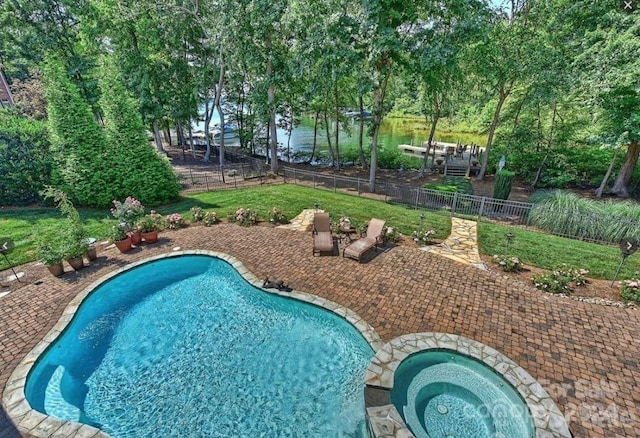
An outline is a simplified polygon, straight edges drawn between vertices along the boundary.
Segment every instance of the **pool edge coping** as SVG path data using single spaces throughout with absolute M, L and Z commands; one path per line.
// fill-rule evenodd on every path
M 174 251 L 153 256 L 127 264 L 103 275 L 85 287 L 68 303 L 59 319 L 44 337 L 29 351 L 12 372 L 3 391 L 2 404 L 8 418 L 21 433 L 27 433 L 38 438 L 48 438 L 54 436 L 58 438 L 107 438 L 111 436 L 95 427 L 82 423 L 58 419 L 34 410 L 26 399 L 25 391 L 26 379 L 36 361 L 60 335 L 71 321 L 83 301 L 101 284 L 122 273 L 146 263 L 168 258 L 190 255 L 203 255 L 218 258 L 228 263 L 251 285 L 267 293 L 291 298 L 317 306 L 333 313 L 350 323 L 365 339 L 376 355 L 384 343 L 373 327 L 355 312 L 348 308 L 332 301 L 312 294 L 296 290 L 286 291 L 264 288 L 262 283 L 238 258 L 222 252 L 205 250 L 172 250 Z
M 527 406 L 533 418 L 535 437 L 542 437 L 572 438 L 565 418 L 546 390 L 525 370 L 512 360 L 488 345 L 458 335 L 435 332 L 405 334 L 395 338 L 381 347 L 371 361 L 365 375 L 365 385 L 369 387 L 392 390 L 395 372 L 402 361 L 414 353 L 432 350 L 450 350 L 477 360 L 504 378 L 516 390 Z M 410 438 L 414 436 L 393 404 L 380 406 L 368 407 L 367 412 L 372 438 Z

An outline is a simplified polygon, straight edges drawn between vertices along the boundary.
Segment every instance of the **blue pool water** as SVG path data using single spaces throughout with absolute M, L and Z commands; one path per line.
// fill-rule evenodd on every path
M 481 363 L 471 358 L 452 351 L 430 350 L 414 354 L 403 361 L 398 367 L 394 375 L 394 387 L 391 392 L 392 401 L 413 433 L 419 438 L 525 438 L 535 436 L 534 427 L 529 410 L 514 388 L 503 378 Z
M 65 332 L 38 361 L 27 379 L 26 397 L 35 410 L 60 418 L 94 425 L 115 437 L 187 436 L 193 437 L 366 437 L 364 413 L 363 376 L 373 352 L 367 342 L 355 328 L 337 315 L 312 305 L 266 293 L 251 286 L 227 262 L 207 256 L 182 256 L 148 263 L 117 276 L 102 285 L 89 295 Z

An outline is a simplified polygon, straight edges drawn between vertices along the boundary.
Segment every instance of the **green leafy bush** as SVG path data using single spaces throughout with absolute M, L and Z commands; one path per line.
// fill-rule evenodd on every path
M 269 210 L 268 214 L 269 222 L 273 223 L 274 224 L 285 224 L 289 222 L 287 216 L 279 209 L 275 207 L 274 207 Z
M 473 195 L 473 187 L 471 183 L 468 179 L 461 177 L 455 177 L 447 176 L 443 178 L 442 183 L 433 183 L 425 184 L 422 188 L 433 190 L 452 192 L 455 192 Z
M 620 292 L 622 299 L 626 302 L 632 302 L 640 305 L 640 272 L 636 272 L 632 279 L 623 280 L 620 287 Z
M 204 225 L 208 227 L 218 223 L 220 220 L 216 212 L 214 211 L 209 211 L 204 214 L 202 221 Z
M 194 222 L 198 223 L 203 221 L 205 214 L 204 210 L 200 207 L 193 207 L 189 210 L 192 216 L 193 223 Z
M 0 205 L 15 206 L 32 204 L 41 200 L 40 192 L 47 185 L 51 185 L 51 160 L 49 154 L 49 140 L 45 124 L 41 122 L 27 119 L 13 114 L 4 109 L 0 114 L 0 176 Z
M 537 288 L 546 292 L 555 293 L 571 293 L 576 286 L 584 286 L 588 281 L 585 275 L 588 274 L 588 270 L 571 268 L 564 264 L 563 263 L 560 267 L 548 273 L 534 275 L 532 278 L 532 282 Z
M 494 255 L 492 258 L 492 262 L 497 264 L 501 267 L 503 271 L 508 272 L 520 272 L 522 269 L 522 264 L 519 258 L 513 256 L 503 255 Z

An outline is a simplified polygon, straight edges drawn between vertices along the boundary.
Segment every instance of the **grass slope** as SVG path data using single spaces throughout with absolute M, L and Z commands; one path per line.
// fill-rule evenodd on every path
M 313 208 L 316 202 L 320 208 L 330 213 L 333 220 L 337 221 L 342 216 L 349 216 L 358 227 L 373 217 L 385 219 L 388 225 L 408 236 L 420 226 L 420 211 L 352 195 L 294 185 L 286 184 L 245 189 L 211 192 L 189 195 L 176 203 L 156 209 L 162 214 L 179 213 L 190 219 L 189 208 L 196 206 L 215 211 L 223 218 L 241 207 L 254 209 L 263 218 L 267 218 L 267 211 L 274 207 L 281 209 L 290 219 L 306 208 Z M 588 243 L 490 223 L 483 222 L 478 225 L 480 251 L 485 255 L 504 254 L 507 233 L 514 233 L 516 237 L 508 253 L 518 257 L 526 264 L 551 269 L 564 262 L 571 267 L 588 269 L 593 278 L 612 278 L 621 259 L 620 252 L 617 248 Z M 0 235 L 12 238 L 16 244 L 16 249 L 10 256 L 11 262 L 15 265 L 37 260 L 36 245 L 38 236 L 56 234 L 56 224 L 61 216 L 57 209 L 0 209 Z M 108 211 L 79 209 L 90 236 L 103 239 L 111 225 L 116 224 Z M 436 230 L 438 239 L 446 237 L 450 231 L 450 217 L 425 211 L 425 228 Z M 619 278 L 630 278 L 636 271 L 640 271 L 640 255 L 634 255 L 626 261 Z M 0 259 L 0 270 L 9 267 L 4 259 Z

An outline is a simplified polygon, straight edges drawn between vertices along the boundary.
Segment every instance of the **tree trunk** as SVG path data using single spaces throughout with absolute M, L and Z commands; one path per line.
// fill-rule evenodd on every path
M 552 118 L 550 130 L 549 139 L 547 146 L 547 152 L 544 157 L 542 162 L 539 167 L 536 173 L 532 186 L 535 188 L 541 177 L 544 169 L 544 165 L 545 165 L 552 148 L 554 132 L 556 118 L 557 112 L 557 101 L 554 101 Z M 540 115 L 540 111 L 538 109 L 538 115 Z
M 177 139 L 177 146 L 179 146 L 182 151 L 182 157 L 183 161 L 186 161 L 185 150 L 185 139 L 184 134 L 180 120 L 176 119 L 175 122 L 176 131 Z
M 215 88 L 215 96 L 214 105 L 219 115 L 220 121 L 220 128 L 221 132 L 220 134 L 219 157 L 219 164 L 223 182 L 224 182 L 224 169 L 225 159 L 224 155 L 225 149 L 225 119 L 221 104 L 221 97 L 223 88 L 225 71 L 224 54 L 221 47 L 220 50 L 219 56 L 220 68 L 218 82 Z
M 488 133 L 488 137 L 484 153 L 480 170 L 477 176 L 477 180 L 483 180 L 485 176 L 488 164 L 488 160 L 491 147 L 496 129 L 499 122 L 499 118 L 502 106 L 506 100 L 510 93 L 512 84 L 510 84 L 505 91 L 505 86 L 501 87 L 499 98 Z
M 209 100 L 207 99 L 205 106 L 205 127 L 204 132 L 205 130 L 206 151 L 202 161 L 206 162 L 210 162 L 211 150 L 211 140 L 209 132 L 210 128 L 210 125 L 214 109 L 213 107 L 209 108 Z
M 314 127 L 313 141 L 311 155 L 309 159 L 309 163 L 313 162 L 317 144 L 317 139 L 318 121 L 320 114 L 319 110 L 318 112 L 317 110 L 315 114 Z
M 277 140 L 277 133 L 275 115 L 276 117 L 275 98 L 275 90 L 273 74 L 273 68 L 271 52 L 272 51 L 271 40 L 271 33 L 267 32 L 265 36 L 265 47 L 267 55 L 267 61 L 266 72 L 269 82 L 269 86 L 267 91 L 268 95 L 268 104 L 270 112 L 269 128 L 270 136 L 271 166 L 271 170 L 274 174 L 278 172 Z
M 363 114 L 364 110 L 363 103 L 363 97 L 360 93 L 358 100 L 358 107 L 360 116 L 359 125 L 359 156 L 361 165 L 365 170 L 367 166 L 366 159 L 364 153 L 363 146 L 364 124 L 364 119 Z
M 338 91 L 337 80 L 334 83 L 334 94 L 335 116 L 335 139 L 336 161 L 336 169 L 340 171 L 340 164 L 339 141 L 339 118 L 340 114 L 339 107 Z
M 619 148 L 615 148 L 614 153 L 609 166 L 603 179 L 599 187 L 596 192 L 596 197 L 599 198 L 602 196 L 604 190 L 613 170 L 617 157 L 619 150 Z
M 196 153 L 195 148 L 192 131 L 191 119 L 189 119 L 188 122 L 188 131 L 190 148 L 193 158 L 196 158 Z
M 432 122 L 429 136 L 428 141 L 428 147 L 425 153 L 419 173 L 419 177 L 424 177 L 426 169 L 428 158 L 428 154 L 431 149 L 432 145 L 433 138 L 435 134 L 436 128 L 440 114 L 441 110 L 441 105 L 437 97 L 437 93 L 434 93 L 434 114 Z
M 325 128 L 326 135 L 328 146 L 332 161 L 332 167 L 335 166 L 335 154 L 332 146 L 329 125 L 328 117 L 326 107 L 323 113 L 323 117 Z
M 374 89 L 374 115 L 373 119 L 374 125 L 371 150 L 369 185 L 369 190 L 374 193 L 375 185 L 375 181 L 377 166 L 378 138 L 380 127 L 382 121 L 384 108 L 383 107 L 386 90 L 390 74 L 389 70 L 380 72 L 383 76 L 382 82 L 379 87 Z
M 153 120 L 153 128 L 154 138 L 156 143 L 157 151 L 161 153 L 164 153 L 163 145 L 162 144 L 161 133 L 160 133 L 157 120 Z
M 627 153 L 613 186 L 609 192 L 619 197 L 625 198 L 629 197 L 628 188 L 628 184 L 630 180 L 637 163 L 640 152 L 640 146 L 637 139 L 635 139 L 628 145 Z

